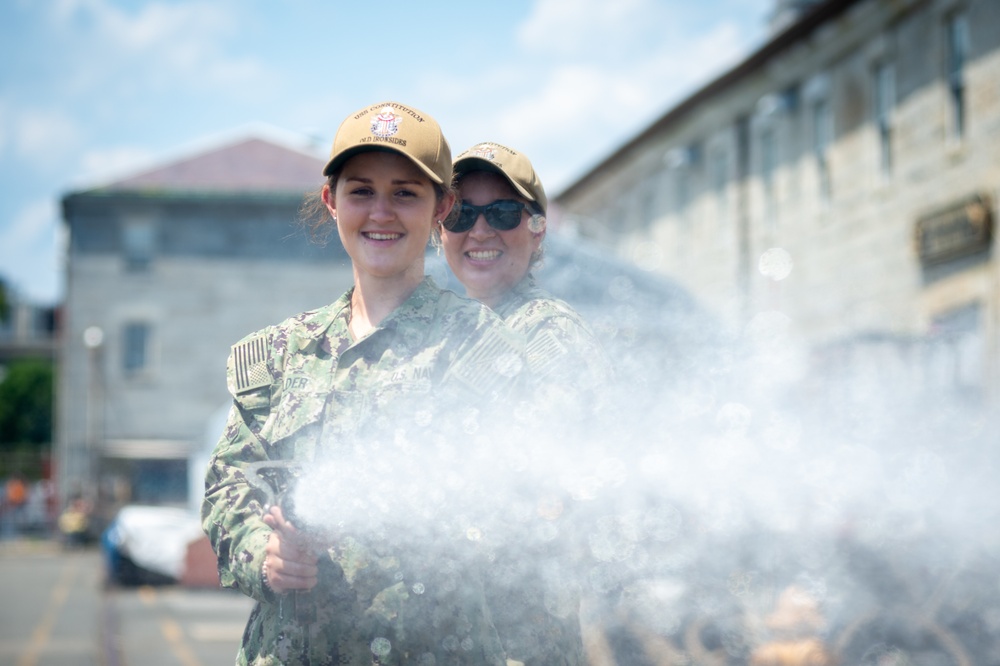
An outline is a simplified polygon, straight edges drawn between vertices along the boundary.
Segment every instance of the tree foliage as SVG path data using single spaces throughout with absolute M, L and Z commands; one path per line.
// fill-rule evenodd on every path
M 0 324 L 6 322 L 9 316 L 10 304 L 10 296 L 8 292 L 7 284 L 1 276 L 0 279 Z
M 0 384 L 0 450 L 18 448 L 30 445 L 37 448 L 52 443 L 52 424 L 54 369 L 52 361 L 32 359 L 10 362 Z

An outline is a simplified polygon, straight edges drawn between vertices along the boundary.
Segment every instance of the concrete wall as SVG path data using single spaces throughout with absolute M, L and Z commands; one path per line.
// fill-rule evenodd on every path
M 857 3 L 756 68 L 608 161 L 581 186 L 558 198 L 564 222 L 648 270 L 671 276 L 736 329 L 761 310 L 778 309 L 789 315 L 798 335 L 813 347 L 872 332 L 904 337 L 932 335 L 941 321 L 964 320 L 958 313 L 974 307 L 975 335 L 982 345 L 982 386 L 1000 387 L 998 336 L 1000 315 L 1000 279 L 995 236 L 988 250 L 940 265 L 923 266 L 914 239 L 917 221 L 936 210 L 957 204 L 970 195 L 984 195 L 996 222 L 1000 197 L 1000 31 L 1000 4 L 992 0 L 869 0 Z M 946 23 L 957 12 L 965 13 L 970 49 L 965 70 L 966 132 L 961 138 L 954 137 L 946 74 Z M 882 172 L 875 104 L 875 71 L 884 62 L 894 73 L 895 102 L 890 113 L 892 171 Z M 816 103 L 829 103 L 828 196 L 823 193 L 821 168 L 813 146 L 817 128 Z M 792 272 L 780 281 L 761 274 L 758 261 L 771 247 L 786 250 L 794 263 Z
M 263 205 L 255 212 L 207 201 L 181 206 L 152 199 L 144 205 L 107 198 L 79 204 L 68 218 L 70 237 L 57 421 L 61 487 L 65 494 L 77 488 L 92 492 L 93 463 L 99 456 L 131 458 L 183 458 L 202 448 L 209 417 L 230 401 L 225 382 L 225 363 L 231 345 L 253 331 L 297 313 L 333 302 L 353 281 L 349 261 L 335 236 L 325 249 L 317 247 L 292 226 L 299 201 L 280 206 Z M 129 270 L 120 245 L 123 224 L 139 215 L 152 222 L 159 240 L 146 270 Z M 131 322 L 150 326 L 148 365 L 136 373 L 127 371 L 123 363 L 124 327 Z M 86 329 L 98 326 L 104 334 L 99 347 L 88 349 L 83 337 Z

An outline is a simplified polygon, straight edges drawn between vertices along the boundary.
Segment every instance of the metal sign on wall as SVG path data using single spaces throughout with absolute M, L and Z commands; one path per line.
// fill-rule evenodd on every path
M 915 241 L 921 264 L 925 266 L 937 264 L 985 251 L 989 247 L 992 236 L 992 220 L 990 203 L 988 197 L 975 194 L 917 220 L 915 231 Z

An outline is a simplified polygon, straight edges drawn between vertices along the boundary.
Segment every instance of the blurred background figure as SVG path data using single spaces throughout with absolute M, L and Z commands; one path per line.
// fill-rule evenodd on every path
M 806 591 L 794 585 L 784 589 L 778 598 L 775 610 L 764 620 L 771 639 L 759 647 L 751 654 L 750 666 L 833 666 L 836 661 L 820 637 L 826 623 L 820 611 L 817 601 Z
M 2 514 L 3 520 L 3 537 L 9 538 L 18 536 L 24 521 L 24 511 L 28 496 L 28 487 L 21 475 L 12 475 L 4 485 L 3 508 Z
M 69 548 L 82 547 L 91 541 L 90 526 L 91 507 L 89 502 L 81 496 L 75 496 L 69 502 L 67 506 L 58 518 L 57 525 L 59 532 L 65 546 Z

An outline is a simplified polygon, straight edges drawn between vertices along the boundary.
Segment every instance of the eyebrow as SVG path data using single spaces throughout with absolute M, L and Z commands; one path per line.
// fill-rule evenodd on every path
M 422 186 L 427 185 L 425 181 L 417 179 L 398 179 L 391 182 L 392 185 L 413 185 Z M 344 180 L 359 182 L 365 184 L 372 184 L 373 179 L 357 176 L 347 176 Z

